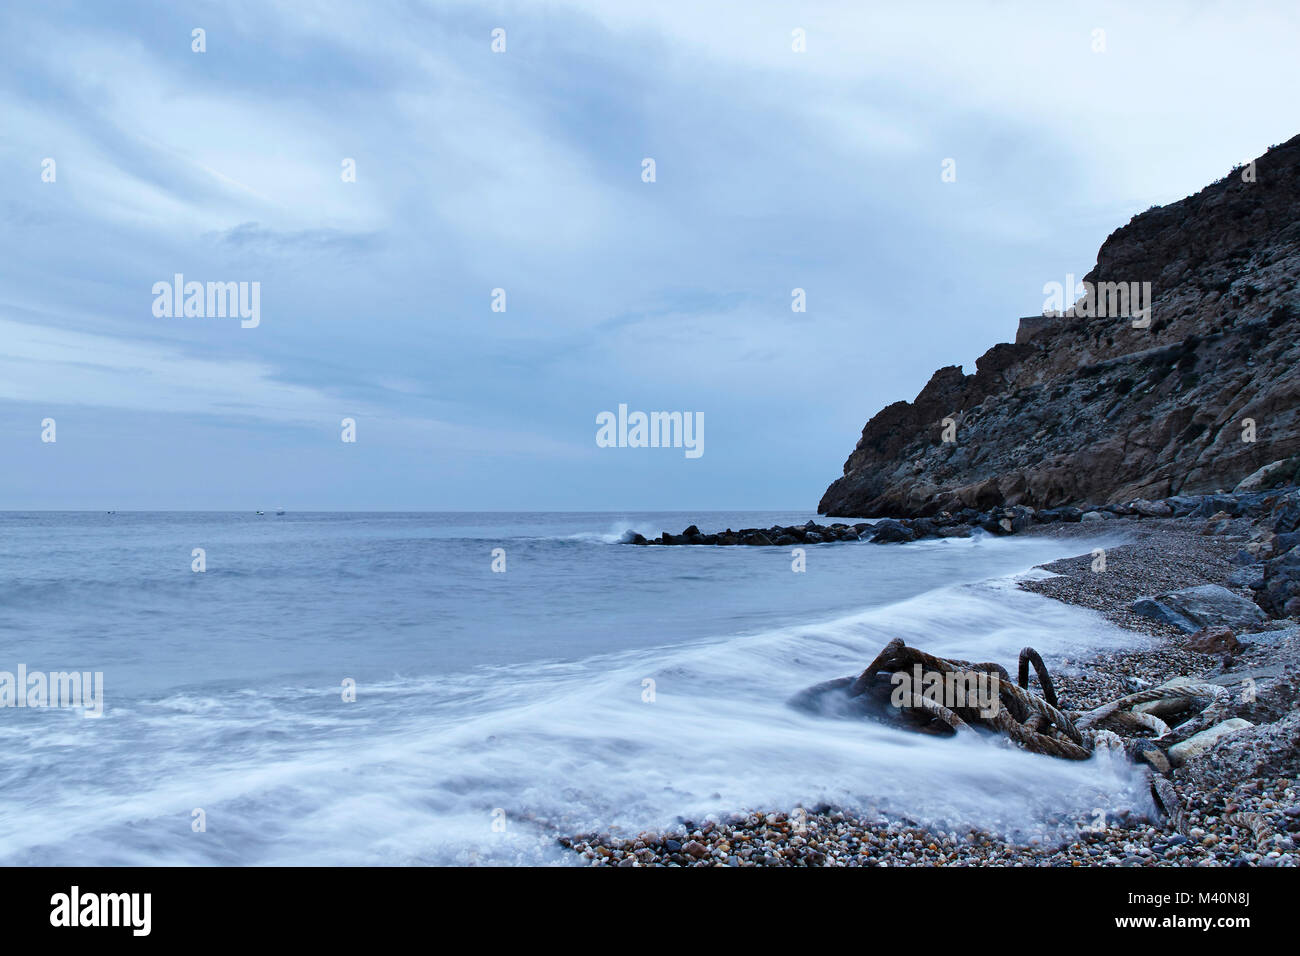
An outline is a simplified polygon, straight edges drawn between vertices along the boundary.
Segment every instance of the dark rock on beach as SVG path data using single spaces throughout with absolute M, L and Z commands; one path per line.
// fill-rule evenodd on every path
M 1257 604 L 1219 585 L 1202 585 L 1152 597 L 1143 597 L 1131 606 L 1134 613 L 1173 625 L 1190 634 L 1211 627 L 1251 628 L 1263 622 L 1267 618 Z

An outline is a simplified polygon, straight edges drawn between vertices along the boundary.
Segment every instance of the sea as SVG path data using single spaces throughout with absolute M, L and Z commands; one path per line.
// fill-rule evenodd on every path
M 0 706 L 0 865 L 564 865 L 584 862 L 556 841 L 564 834 L 655 832 L 737 812 L 832 805 L 954 828 L 982 826 L 1030 842 L 1062 813 L 1144 812 L 1151 800 L 1135 770 L 1101 759 L 1071 763 L 983 741 L 921 736 L 866 720 L 824 717 L 790 706 L 790 697 L 811 684 L 860 672 L 893 637 L 943 656 L 1014 665 L 1020 648 L 1032 644 L 1056 671 L 1077 668 L 1088 653 L 1142 641 L 1099 615 L 1016 588 L 1036 566 L 1107 542 L 990 536 L 884 545 L 848 541 L 802 547 L 637 547 L 627 535 L 804 523 L 808 513 L 165 513 L 0 512 L 0 675 L 72 673 L 103 676 L 96 706 Z

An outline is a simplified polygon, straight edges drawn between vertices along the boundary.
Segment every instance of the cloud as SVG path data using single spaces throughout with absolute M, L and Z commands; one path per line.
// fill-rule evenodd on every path
M 690 499 L 722 501 L 752 480 L 749 446 L 778 462 L 817 448 L 818 459 L 764 479 L 773 507 L 817 500 L 806 473 L 835 477 L 864 420 L 886 402 L 913 396 L 936 366 L 971 361 L 1040 305 L 1043 282 L 1087 270 L 1104 235 L 1153 202 L 1175 200 L 1295 132 L 1288 98 L 1298 74 L 1289 46 L 1297 13 L 1240 7 L 1097 4 L 1082 12 L 1034 4 L 936 3 L 926 13 L 844 1 L 795 6 L 770 0 L 707 3 L 561 0 L 551 4 L 381 1 L 368 5 L 240 0 L 198 10 L 129 2 L 109 6 L 11 5 L 0 11 L 0 110 L 7 118 L 0 151 L 1 400 L 158 412 L 149 427 L 180 432 L 195 414 L 237 423 L 252 447 L 264 432 L 365 414 L 375 461 L 397 460 L 419 448 L 465 450 L 456 466 L 477 495 L 541 507 L 581 507 L 596 488 L 615 488 L 629 507 L 690 489 Z M 643 473 L 610 456 L 589 457 L 594 413 L 626 399 L 645 407 L 708 408 L 712 443 L 708 470 Z M 256 332 L 152 317 L 150 287 L 178 272 L 192 279 L 261 281 L 263 320 Z M 528 482 L 496 462 L 503 454 L 569 463 Z M 58 160 L 58 182 L 40 182 L 41 158 Z M 208 53 L 190 52 L 193 26 L 207 29 Z M 508 52 L 491 53 L 490 30 L 507 28 Z M 807 290 L 808 312 L 790 312 L 792 288 Z M 943 158 L 957 159 L 957 183 L 939 181 Z M 373 498 L 398 477 L 376 466 Z M 641 160 L 656 158 L 658 181 L 641 182 Z M 490 310 L 492 289 L 507 290 L 508 311 Z M 807 53 L 790 50 L 793 28 L 807 31 Z M 1106 30 L 1107 52 L 1092 53 L 1092 30 Z M 0 477 L 0 505 L 22 476 Z M 345 158 L 356 160 L 356 183 L 339 176 Z
M 0 399 L 62 405 L 85 405 L 180 414 L 238 414 L 276 423 L 315 424 L 338 417 L 340 402 L 318 390 L 277 381 L 272 368 L 255 362 L 188 356 L 166 346 L 0 319 Z
M 569 445 L 513 431 L 473 428 L 427 418 L 396 415 L 386 405 L 279 380 L 273 367 L 258 362 L 197 357 L 160 345 L 34 325 L 0 318 L 0 399 L 53 407 L 86 406 L 189 417 L 204 416 L 230 421 L 250 421 L 330 431 L 336 429 L 343 416 L 361 418 L 378 433 L 407 442 L 431 441 L 448 450 L 572 457 L 576 451 Z
M 211 244 L 247 254 L 277 256 L 297 254 L 361 253 L 373 250 L 381 244 L 381 236 L 376 233 L 352 232 L 329 228 L 308 229 L 291 231 L 269 229 L 256 222 L 244 222 L 230 229 L 206 233 L 201 237 Z

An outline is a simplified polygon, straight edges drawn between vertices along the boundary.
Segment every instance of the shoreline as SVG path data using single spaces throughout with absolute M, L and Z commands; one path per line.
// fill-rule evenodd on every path
M 1252 592 L 1233 581 L 1239 567 L 1230 560 L 1250 539 L 1254 525 L 1249 518 L 1208 520 L 1191 517 L 1046 524 L 1024 529 L 1023 534 L 1095 541 L 1101 534 L 1121 532 L 1127 540 L 1104 551 L 1105 570 L 1095 571 L 1091 552 L 1037 566 L 1054 576 L 1017 582 L 1020 589 L 1102 613 L 1111 623 L 1142 635 L 1148 646 L 1063 657 L 1049 664 L 1065 711 L 1083 710 L 1181 676 L 1223 684 L 1238 701 L 1234 708 L 1257 726 L 1233 735 L 1251 740 L 1231 749 L 1212 747 L 1167 774 L 1186 816 L 1182 830 L 1162 813 L 1146 819 L 1130 813 L 1054 821 L 1061 839 L 1019 843 L 977 828 L 946 829 L 893 815 L 828 806 L 736 813 L 626 840 L 588 834 L 559 840 L 589 865 L 650 866 L 1005 866 L 1086 865 L 1131 866 L 1300 865 L 1300 772 L 1296 765 L 1300 710 L 1300 625 L 1285 619 L 1267 621 L 1237 642 L 1237 653 L 1191 650 L 1192 636 L 1169 623 L 1136 614 L 1128 606 L 1138 598 L 1201 585 L 1219 585 L 1247 598 Z M 1245 678 L 1253 680 L 1254 701 L 1245 701 Z

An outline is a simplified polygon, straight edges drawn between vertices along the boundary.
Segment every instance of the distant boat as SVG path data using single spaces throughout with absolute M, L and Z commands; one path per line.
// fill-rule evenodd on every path
M 262 511 L 259 510 L 255 512 L 255 515 L 262 515 L 266 514 Z

